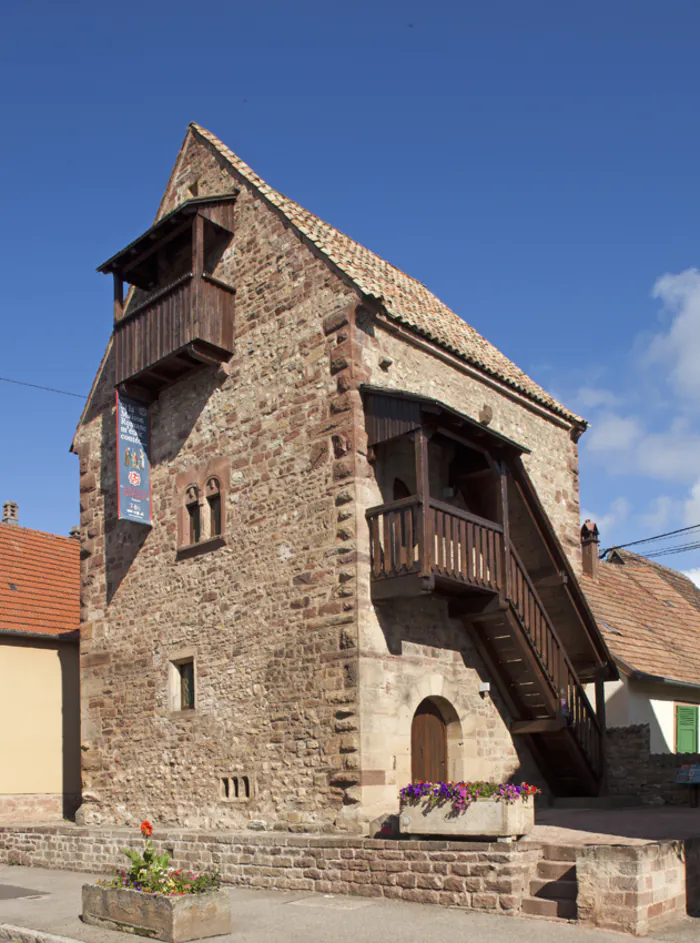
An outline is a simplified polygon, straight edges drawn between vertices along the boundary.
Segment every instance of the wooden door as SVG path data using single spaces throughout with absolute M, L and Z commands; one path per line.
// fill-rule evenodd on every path
M 447 731 L 445 721 L 436 705 L 427 700 L 420 704 L 413 718 L 411 735 L 412 781 L 438 782 L 447 780 Z

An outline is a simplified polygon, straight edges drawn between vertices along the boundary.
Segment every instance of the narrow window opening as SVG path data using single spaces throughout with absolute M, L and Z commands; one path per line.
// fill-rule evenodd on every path
M 246 799 L 250 798 L 250 790 L 249 779 L 247 776 L 243 776 L 242 779 L 243 788 L 244 796 Z
M 217 478 L 211 478 L 207 483 L 207 502 L 209 510 L 209 533 L 211 537 L 221 536 L 222 532 L 222 514 L 220 484 Z
M 229 799 L 230 795 L 230 783 L 228 777 L 223 777 L 221 781 L 222 783 L 222 795 L 224 799 Z
M 187 490 L 186 499 L 186 507 L 189 519 L 189 543 L 194 544 L 199 542 L 201 538 L 201 510 L 199 502 L 199 494 L 198 489 L 194 486 L 189 486 Z
M 180 678 L 180 710 L 192 710 L 195 706 L 195 688 L 194 665 L 193 660 L 180 663 L 176 666 L 178 670 Z

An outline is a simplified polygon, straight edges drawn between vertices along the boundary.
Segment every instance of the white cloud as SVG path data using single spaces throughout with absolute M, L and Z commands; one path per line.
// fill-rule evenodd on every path
M 640 424 L 636 419 L 622 416 L 612 413 L 605 413 L 591 428 L 587 444 L 589 450 L 593 452 L 608 452 L 617 453 L 629 451 L 642 434 L 642 429 Z
M 687 526 L 693 526 L 700 523 L 700 478 L 692 486 L 689 498 L 685 501 L 684 508 L 684 519 Z
M 603 542 L 610 542 L 606 536 L 613 530 L 615 526 L 625 521 L 628 517 L 631 509 L 629 501 L 624 497 L 618 497 L 611 504 L 607 513 L 600 515 L 582 509 L 581 514 L 582 520 L 591 520 L 597 524 Z
M 663 315 L 672 318 L 667 330 L 654 336 L 648 346 L 645 359 L 650 364 L 664 365 L 670 370 L 669 377 L 678 392 L 687 399 L 688 404 L 697 408 L 700 394 L 700 371 L 698 367 L 700 360 L 700 271 L 694 267 L 677 274 L 666 274 L 657 279 L 652 291 L 652 297 L 661 300 L 664 307 Z
M 575 396 L 575 400 L 580 403 L 583 407 L 591 409 L 604 406 L 610 408 L 619 405 L 620 398 L 608 390 L 602 388 L 580 387 Z
M 650 510 L 646 514 L 642 515 L 641 519 L 645 527 L 654 532 L 663 530 L 668 524 L 670 518 L 676 509 L 676 503 L 667 495 L 656 497 L 652 502 Z
M 682 572 L 686 576 L 694 582 L 696 586 L 700 587 L 700 568 L 694 568 Z

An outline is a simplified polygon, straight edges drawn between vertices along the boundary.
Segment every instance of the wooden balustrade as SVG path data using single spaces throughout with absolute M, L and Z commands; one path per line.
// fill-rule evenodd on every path
M 497 524 L 435 500 L 429 501 L 428 530 L 433 572 L 473 586 L 499 591 L 502 583 L 502 528 Z
M 417 497 L 413 496 L 371 509 L 367 512 L 370 534 L 370 554 L 372 574 L 375 579 L 397 576 L 419 571 L 423 561 L 420 560 L 419 545 L 421 530 L 422 507 Z
M 568 722 L 593 771 L 599 776 L 602 770 L 601 732 L 599 722 L 564 648 L 528 575 L 515 549 L 512 545 L 510 551 L 510 573 L 511 605 L 546 678 L 552 695 L 552 701 L 566 710 Z
M 234 294 L 230 287 L 209 276 L 195 277 L 191 272 L 143 300 L 138 306 L 130 308 L 115 325 L 115 366 L 116 382 L 121 383 L 161 364 L 189 344 L 199 341 L 225 354 L 233 351 L 233 326 Z

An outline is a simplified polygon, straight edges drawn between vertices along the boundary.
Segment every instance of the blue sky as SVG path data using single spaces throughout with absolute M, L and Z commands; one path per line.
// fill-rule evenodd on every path
M 110 331 L 111 286 L 95 267 L 150 224 L 189 120 L 209 127 L 271 184 L 422 281 L 536 379 L 592 422 L 581 442 L 582 505 L 602 523 L 604 545 L 700 522 L 700 244 L 700 189 L 697 185 L 700 5 L 694 0 L 619 0 L 581 4 L 512 0 L 332 4 L 306 0 L 214 5 L 127 1 L 119 5 L 29 2 L 5 12 L 0 47 L 2 218 L 0 263 L 3 279 L 0 375 L 86 394 Z M 0 382 L 3 435 L 0 500 L 17 499 L 23 524 L 65 534 L 78 519 L 77 459 L 68 452 L 81 401 Z M 700 568 L 698 551 L 664 561 L 684 569 Z

